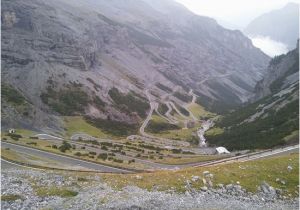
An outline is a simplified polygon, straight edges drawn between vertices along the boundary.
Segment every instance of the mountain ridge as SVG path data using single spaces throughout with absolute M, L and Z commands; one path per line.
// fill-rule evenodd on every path
M 222 93 L 231 94 L 234 99 L 233 105 L 238 105 L 246 101 L 252 96 L 256 82 L 261 79 L 264 74 L 269 57 L 253 46 L 250 40 L 238 31 L 227 30 L 218 25 L 213 19 L 195 15 L 173 1 L 150 1 L 129 2 L 125 3 L 120 0 L 108 1 L 84 1 L 80 0 L 72 3 L 56 0 L 49 2 L 40 2 L 35 0 L 25 1 L 3 1 L 2 12 L 2 80 L 20 92 L 32 104 L 28 126 L 41 129 L 45 128 L 62 127 L 58 119 L 64 114 L 56 111 L 77 101 L 71 101 L 66 97 L 59 97 L 57 93 L 61 92 L 70 93 L 76 89 L 82 92 L 81 97 L 84 109 L 80 111 L 74 105 L 74 114 L 86 115 L 104 119 L 109 119 L 131 123 L 137 123 L 142 119 L 129 105 L 115 106 L 113 100 L 108 93 L 113 88 L 117 88 L 122 96 L 126 97 L 131 90 L 139 96 L 134 96 L 138 100 L 145 97 L 145 90 L 150 89 L 155 95 L 156 100 L 162 102 L 161 98 L 165 93 L 154 85 L 160 82 L 172 89 L 178 88 L 181 93 L 186 95 L 191 88 L 209 98 L 214 104 L 217 100 L 221 103 L 227 102 Z M 3 125 L 14 127 L 18 126 L 19 120 L 15 120 L 15 114 Z M 184 103 L 174 96 L 173 100 L 180 104 Z M 45 118 L 42 122 L 34 120 L 39 117 Z M 103 100 L 102 106 L 96 103 Z M 38 117 L 35 113 L 42 113 Z M 215 89 L 215 83 L 219 88 Z

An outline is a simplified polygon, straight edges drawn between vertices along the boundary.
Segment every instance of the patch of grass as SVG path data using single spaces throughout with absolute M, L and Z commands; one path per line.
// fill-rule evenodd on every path
M 148 132 L 156 136 L 166 138 L 171 138 L 169 139 L 188 141 L 192 143 L 197 144 L 198 141 L 196 136 L 193 135 L 193 131 L 194 132 L 200 127 L 200 123 L 195 123 L 195 124 L 194 128 L 182 129 L 183 125 L 181 122 L 181 125 L 177 125 L 169 124 L 169 122 L 163 118 L 159 116 L 154 114 L 151 120 L 146 128 L 146 132 Z M 179 114 L 178 117 L 180 117 Z
M 299 163 L 298 154 L 293 154 L 280 156 L 240 163 L 240 162 L 225 164 L 224 165 L 190 168 L 174 171 L 161 171 L 153 173 L 138 174 L 143 178 L 138 180 L 135 175 L 129 174 L 125 175 L 107 174 L 102 175 L 103 180 L 112 186 L 116 186 L 118 189 L 129 185 L 133 185 L 150 190 L 155 186 L 159 187 L 160 190 L 167 190 L 173 187 L 179 192 L 185 192 L 185 188 L 186 180 L 191 180 L 192 176 L 202 176 L 204 171 L 208 171 L 214 175 L 214 184 L 220 183 L 227 184 L 234 183 L 239 181 L 241 186 L 251 192 L 255 192 L 262 181 L 265 181 L 274 187 L 283 189 L 295 196 L 297 196 L 294 191 L 298 191 L 299 179 Z M 197 189 L 204 185 L 201 180 L 191 186 Z M 275 181 L 277 177 L 286 181 L 286 185 L 282 185 L 276 181 Z M 293 168 L 292 172 L 288 172 L 287 167 L 290 164 Z
M 156 123 L 167 123 L 169 122 L 165 119 L 156 114 L 153 114 L 151 117 L 151 121 L 155 122 Z
M 57 196 L 64 198 L 70 197 L 74 197 L 78 195 L 78 192 L 64 188 L 52 187 L 37 187 L 36 190 L 36 194 L 40 197 Z
M 152 133 L 156 133 L 169 130 L 176 130 L 180 129 L 180 127 L 176 125 L 168 123 L 166 120 L 156 115 L 153 115 L 152 118 L 153 119 L 152 121 L 151 119 L 146 128 L 147 131 Z
M 105 133 L 100 129 L 86 122 L 84 118 L 81 116 L 74 116 L 70 117 L 65 117 L 64 120 L 65 124 L 66 134 L 69 138 L 71 136 L 75 133 L 85 133 L 95 137 L 104 138 L 109 136 L 109 135 Z
M 35 131 L 24 129 L 15 129 L 15 132 L 18 134 L 22 135 L 24 137 L 29 137 L 34 135 L 37 134 Z
M 205 133 L 205 135 L 212 136 L 222 134 L 224 131 L 224 129 L 218 127 L 214 127 L 210 129 Z
M 2 147 L 1 150 L 1 156 L 8 158 L 6 159 L 21 161 L 24 159 L 14 151 L 10 149 L 9 150 L 5 149 Z
M 156 83 L 156 86 L 160 89 L 168 93 L 171 93 L 172 91 L 172 89 L 160 83 Z
M 170 130 L 163 131 L 156 133 L 151 133 L 154 135 L 160 137 L 167 138 L 175 140 L 192 141 L 194 137 L 193 134 L 197 129 L 197 128 L 184 129 L 178 128 L 180 129 Z
M 289 135 L 283 138 L 284 141 L 290 143 L 294 142 L 298 142 L 299 136 L 299 130 L 295 130 L 297 131 L 294 131 Z
M 21 199 L 23 199 L 22 196 L 15 194 L 9 194 L 5 195 L 1 195 L 1 201 L 13 201 Z
M 187 108 L 190 112 L 192 112 L 194 116 L 198 119 L 203 119 L 210 118 L 215 116 L 216 115 L 208 111 L 206 111 L 204 107 L 196 103 L 194 103 L 190 104 Z
M 227 155 L 200 155 L 202 156 L 186 157 L 180 157 L 182 156 L 174 157 L 168 157 L 161 159 L 156 160 L 155 162 L 161 163 L 174 165 L 181 164 L 191 163 L 198 162 L 202 162 L 214 160 L 218 160 L 229 156 Z
M 111 120 L 107 120 L 101 119 L 99 118 L 95 119 L 88 117 L 85 118 L 85 119 L 87 123 L 91 124 L 93 126 L 98 128 L 102 130 L 102 132 L 106 133 L 106 134 L 118 137 L 124 137 L 130 135 L 136 134 L 138 130 L 138 125 L 136 124 L 128 124 L 124 122 L 115 121 Z

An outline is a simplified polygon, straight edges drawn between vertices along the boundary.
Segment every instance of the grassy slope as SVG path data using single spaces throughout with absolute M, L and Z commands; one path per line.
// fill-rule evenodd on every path
M 290 100 L 293 98 L 298 96 L 298 86 L 294 86 L 291 92 L 285 94 L 280 97 L 276 95 L 267 96 L 254 103 L 249 104 L 226 115 L 217 121 L 216 126 L 219 127 L 224 128 L 224 132 L 218 134 L 206 133 L 207 140 L 210 144 L 221 145 L 231 150 L 240 149 L 257 149 L 270 148 L 279 145 L 283 145 L 287 143 L 295 143 L 295 138 L 284 138 L 299 130 L 299 104 L 298 100 Z M 242 123 L 256 113 L 262 110 L 262 105 L 267 106 L 273 104 L 271 108 L 265 110 L 264 115 L 255 119 L 254 121 Z M 280 104 L 279 100 L 285 101 L 287 103 L 279 109 Z
M 274 187 L 283 189 L 295 196 L 295 191 L 298 191 L 299 179 L 299 153 L 257 160 L 241 163 L 233 163 L 216 166 L 211 166 L 185 169 L 177 171 L 162 171 L 151 173 L 139 174 L 143 179 L 137 179 L 135 175 L 127 174 L 129 175 L 124 175 L 106 174 L 102 175 L 103 180 L 112 186 L 119 188 L 129 185 L 133 185 L 151 190 L 153 186 L 159 186 L 159 189 L 163 190 L 167 190 L 173 187 L 180 192 L 185 192 L 185 182 L 193 176 L 202 176 L 202 173 L 207 170 L 214 174 L 214 184 L 220 183 L 227 184 L 238 182 L 239 181 L 241 186 L 248 190 L 248 191 L 255 192 L 262 181 L 265 181 Z M 197 189 L 203 185 L 201 181 L 191 184 Z M 285 185 L 275 182 L 277 177 L 286 181 Z M 293 168 L 292 172 L 288 172 L 287 167 L 290 164 Z
M 214 114 L 210 112 L 205 110 L 204 107 L 203 107 L 196 103 L 193 103 L 191 104 L 187 107 L 190 112 L 192 112 L 195 117 L 199 119 L 202 117 L 203 118 L 207 117 L 211 117 L 215 115 Z
M 195 132 L 198 128 L 201 125 L 198 123 L 197 122 L 194 128 L 184 129 L 179 129 L 167 130 L 161 131 L 157 133 L 152 133 L 153 135 L 165 138 L 168 138 L 176 140 L 188 140 L 192 138 L 193 138 L 193 132 Z M 151 120 L 150 122 L 151 124 L 151 121 L 155 123 L 168 123 L 166 120 L 157 115 L 153 115 Z M 146 130 L 147 132 L 147 127 Z
M 99 129 L 86 122 L 81 116 L 77 116 L 73 117 L 65 117 L 64 123 L 65 121 L 66 134 L 69 138 L 71 136 L 75 133 L 85 133 L 95 137 L 104 138 L 110 136 L 103 132 Z
M 155 162 L 174 165 L 179 164 L 191 163 L 196 162 L 203 162 L 208 161 L 221 159 L 229 156 L 227 155 L 196 155 L 198 156 L 190 157 L 167 157 L 163 159 L 159 159 L 155 160 Z

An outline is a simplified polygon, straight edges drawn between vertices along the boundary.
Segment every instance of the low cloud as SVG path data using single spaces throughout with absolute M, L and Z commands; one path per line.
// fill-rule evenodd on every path
M 288 51 L 287 45 L 285 45 L 285 44 L 271 39 L 270 37 L 257 36 L 255 37 L 251 37 L 252 42 L 254 46 L 260 48 L 263 52 L 272 57 L 276 56 L 274 55 L 279 55 L 287 53 Z

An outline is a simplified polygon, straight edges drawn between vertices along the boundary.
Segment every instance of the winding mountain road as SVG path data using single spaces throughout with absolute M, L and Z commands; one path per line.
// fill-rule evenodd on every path
M 116 168 L 91 162 L 70 157 L 68 157 L 64 155 L 57 154 L 36 149 L 20 145 L 10 143 L 1 141 L 1 147 L 8 148 L 9 148 L 18 152 L 31 154 L 39 157 L 46 158 L 50 160 L 56 161 L 63 164 L 68 165 L 70 165 L 76 167 L 80 166 L 89 170 L 99 171 L 103 172 L 122 173 L 128 173 L 133 172 L 129 170 Z
M 18 145 L 6 142 L 1 142 L 1 146 L 5 148 L 9 148 L 23 153 L 28 153 L 33 155 L 38 156 L 52 160 L 58 161 L 65 164 L 70 165 L 77 166 L 79 165 L 87 169 L 99 172 L 124 173 L 132 173 L 132 171 L 128 169 L 121 169 L 92 162 L 69 157 L 62 155 L 44 151 L 20 145 Z M 296 152 L 299 152 L 299 145 L 293 145 L 295 146 L 290 146 L 283 148 L 269 150 L 258 152 L 251 153 L 244 155 L 237 156 L 223 159 L 214 161 L 202 162 L 191 163 L 178 165 L 174 165 L 160 164 L 164 166 L 157 170 L 163 170 L 161 169 L 170 170 L 176 170 L 182 168 L 191 167 L 212 166 L 226 163 L 237 162 L 243 162 L 274 156 Z

